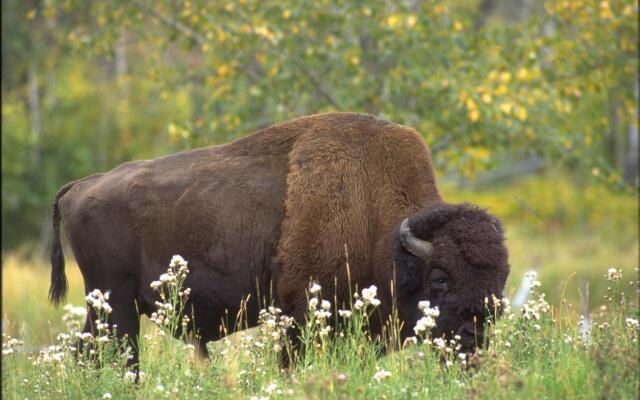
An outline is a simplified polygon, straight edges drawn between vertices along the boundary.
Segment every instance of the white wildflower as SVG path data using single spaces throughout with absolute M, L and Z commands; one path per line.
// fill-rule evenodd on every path
M 348 310 L 338 310 L 339 315 L 342 317 L 346 318 L 350 318 L 352 314 L 352 311 Z
M 541 284 L 539 280 L 537 280 L 538 275 L 536 271 L 530 271 L 525 274 L 525 280 L 529 282 L 529 287 L 532 289 L 536 289 L 534 288 L 540 287 Z
M 102 396 L 102 399 L 112 399 L 112 397 L 111 393 L 107 392 Z
M 326 300 L 322 300 L 321 307 L 321 308 L 325 310 L 329 310 L 331 308 L 331 304 L 330 302 Z
M 313 296 L 310 300 L 309 298 L 309 309 L 311 310 L 315 310 L 317 307 L 319 300 L 318 302 L 318 298 L 314 297 Z
M 382 369 L 378 369 L 376 373 L 374 374 L 373 379 L 377 381 L 379 383 L 383 380 L 384 380 L 388 378 L 392 376 L 391 372 Z
M 171 260 L 170 262 L 170 266 L 173 267 L 187 265 L 186 259 L 185 261 L 184 258 L 179 255 L 174 255 Z
M 433 343 L 437 348 L 442 349 L 446 348 L 446 342 L 444 339 L 440 338 L 434 338 L 433 341 Z
M 429 316 L 425 316 L 418 320 L 414 328 L 414 332 L 418 335 L 424 332 L 428 329 L 435 327 L 436 324 L 434 319 L 433 318 Z
M 358 310 L 362 309 L 364 305 L 363 301 L 362 301 L 358 299 L 358 300 L 355 301 L 354 306 L 355 309 Z
M 267 394 L 270 394 L 276 391 L 277 387 L 277 385 L 275 382 L 270 384 L 264 389 Z
M 311 287 L 309 289 L 309 293 L 313 294 L 317 294 L 318 293 L 321 291 L 321 287 L 319 284 L 315 283 L 313 283 Z
M 406 346 L 410 344 L 417 344 L 417 337 L 413 336 L 406 338 L 404 342 L 403 346 Z
M 622 275 L 622 270 L 619 270 L 615 268 L 609 268 L 606 276 L 609 281 L 617 281 L 621 279 Z
M 131 383 L 135 382 L 136 376 L 136 375 L 134 372 L 130 371 L 126 371 L 124 375 L 124 381 L 130 383 Z
M 362 289 L 362 298 L 365 305 L 369 304 L 375 307 L 381 304 L 380 300 L 376 298 L 377 294 L 377 287 L 374 285 L 372 285 L 368 288 L 366 288 Z
M 71 336 L 65 333 L 61 333 L 57 336 L 57 340 L 63 342 L 69 341 L 71 337 Z

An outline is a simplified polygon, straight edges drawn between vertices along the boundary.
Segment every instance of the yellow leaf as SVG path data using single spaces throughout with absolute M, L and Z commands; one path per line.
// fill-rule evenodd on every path
M 585 144 L 587 147 L 591 147 L 592 143 L 592 137 L 590 135 L 586 135 L 585 140 Z
M 467 98 L 466 103 L 466 105 L 469 110 L 473 110 L 477 109 L 477 106 L 475 102 L 471 98 Z
M 447 7 L 442 5 L 436 5 L 434 8 L 434 14 L 438 15 L 442 14 L 446 14 L 448 11 Z
M 504 83 L 508 83 L 511 79 L 511 77 L 512 77 L 510 72 L 505 72 L 507 71 L 500 73 L 500 81 Z
M 396 26 L 397 25 L 399 21 L 399 17 L 397 15 L 393 14 L 394 15 L 390 15 L 387 19 L 387 25 L 392 28 Z
M 601 1 L 599 4 L 600 13 L 600 17 L 604 19 L 610 19 L 614 17 L 614 16 L 610 8 L 609 2 L 607 1 Z
M 508 90 L 506 85 L 502 84 L 503 85 L 498 86 L 495 91 L 494 94 L 497 96 L 499 96 L 507 93 Z
M 527 118 L 528 113 L 527 112 L 526 108 L 522 107 L 519 107 L 516 113 L 516 115 L 521 121 L 525 121 Z
M 288 9 L 283 11 L 282 16 L 283 19 L 287 19 L 291 17 L 292 12 Z
M 625 16 L 629 16 L 633 15 L 634 12 L 633 7 L 632 5 L 626 5 L 623 10 L 623 15 Z
M 492 99 L 491 95 L 488 93 L 484 93 L 482 96 L 482 101 L 487 104 L 491 103 Z
M 226 76 L 229 71 L 229 66 L 225 64 L 223 64 L 218 67 L 217 68 L 216 70 L 219 76 L 222 77 Z
M 479 121 L 478 120 L 480 115 L 478 110 L 476 109 L 474 109 L 470 111 L 468 115 L 470 120 L 473 122 Z
M 530 75 L 528 69 L 524 67 L 523 67 L 519 69 L 517 75 L 518 79 L 525 81 L 526 81 L 529 79 Z
M 513 107 L 513 104 L 509 102 L 505 102 L 505 103 L 500 104 L 499 108 L 503 113 L 508 114 L 510 113 Z
M 25 17 L 27 20 L 31 20 L 34 19 L 37 13 L 36 9 L 31 9 L 26 13 Z
M 526 133 L 527 138 L 530 140 L 532 140 L 535 136 L 534 132 L 530 129 L 527 129 L 525 133 Z
M 454 31 L 456 31 L 457 32 L 462 30 L 463 29 L 463 25 L 458 21 L 454 21 L 453 26 Z
M 415 25 L 417 21 L 417 18 L 413 15 L 411 15 L 407 17 L 407 22 L 406 20 L 407 25 L 409 28 L 413 28 Z

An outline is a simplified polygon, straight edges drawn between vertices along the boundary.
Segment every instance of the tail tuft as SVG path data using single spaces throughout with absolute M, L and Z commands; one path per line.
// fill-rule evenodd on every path
M 68 284 L 64 269 L 65 265 L 64 257 L 59 237 L 54 237 L 52 243 L 51 262 L 52 266 L 51 275 L 51 285 L 49 291 L 49 300 L 56 306 L 62 302 L 66 296 L 68 288 Z
M 55 197 L 53 204 L 53 213 L 52 217 L 53 233 L 51 256 L 51 263 L 52 267 L 51 274 L 51 283 L 49 291 L 49 300 L 56 306 L 62 302 L 66 296 L 68 288 L 68 284 L 64 269 L 65 263 L 60 238 L 60 220 L 59 203 L 60 199 L 77 181 L 64 185 L 58 192 Z

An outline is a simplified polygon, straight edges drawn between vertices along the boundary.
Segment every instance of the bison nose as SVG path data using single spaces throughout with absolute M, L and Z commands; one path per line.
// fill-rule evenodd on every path
M 462 324 L 457 331 L 457 335 L 459 335 L 460 339 L 460 343 L 464 351 L 473 351 L 477 347 L 482 346 L 483 342 L 483 333 L 481 329 L 478 329 L 476 324 L 472 321 L 469 321 Z

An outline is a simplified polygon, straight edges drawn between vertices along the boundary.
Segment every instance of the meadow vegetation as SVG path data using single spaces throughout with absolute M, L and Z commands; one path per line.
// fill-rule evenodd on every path
M 146 331 L 141 339 L 141 369 L 139 376 L 124 367 L 129 352 L 119 346 L 113 335 L 114 328 L 108 325 L 108 294 L 94 290 L 85 298 L 99 315 L 95 336 L 77 331 L 77 324 L 70 323 L 65 331 L 58 335 L 54 344 L 39 352 L 19 353 L 21 341 L 3 334 L 3 394 L 9 398 L 203 398 L 246 398 L 257 399 L 302 398 L 319 399 L 334 398 L 543 398 L 636 398 L 638 391 L 638 309 L 636 301 L 627 301 L 620 288 L 629 282 L 621 270 L 610 268 L 602 279 L 609 285 L 606 299 L 588 321 L 576 319 L 566 306 L 552 307 L 539 290 L 539 282 L 534 279 L 530 298 L 519 310 L 512 310 L 508 300 L 495 302 L 504 316 L 484 327 L 492 346 L 473 355 L 460 353 L 455 338 L 449 341 L 430 337 L 428 328 L 438 321 L 438 310 L 430 308 L 428 302 L 420 302 L 425 317 L 414 328 L 416 336 L 401 343 L 398 336 L 398 321 L 391 318 L 384 339 L 372 338 L 365 330 L 379 303 L 375 286 L 355 291 L 352 305 L 340 310 L 322 296 L 322 288 L 317 284 L 308 288 L 309 308 L 306 323 L 301 326 L 302 353 L 293 353 L 287 334 L 294 322 L 273 305 L 261 311 L 259 327 L 209 345 L 212 357 L 206 363 L 197 359 L 193 344 L 170 338 L 171 333 L 188 340 L 178 327 L 188 323 L 178 312 L 189 292 L 181 286 L 188 271 L 187 262 L 175 256 L 165 278 L 151 284 L 163 297 L 152 320 L 159 328 Z M 280 368 L 283 352 L 296 361 L 288 368 Z M 72 321 L 81 314 L 69 309 L 65 321 Z

